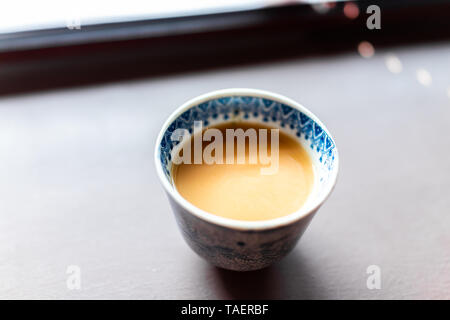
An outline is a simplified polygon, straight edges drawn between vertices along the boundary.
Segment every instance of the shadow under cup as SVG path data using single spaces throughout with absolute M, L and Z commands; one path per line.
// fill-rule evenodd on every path
M 329 132 L 319 120 L 308 110 L 294 101 L 273 93 L 251 89 L 226 89 L 200 96 L 186 103 L 173 113 L 166 122 L 157 138 L 155 157 L 157 172 L 167 194 L 177 222 L 188 245 L 199 255 L 214 265 L 227 269 L 241 271 L 257 270 L 266 267 L 285 256 L 293 248 L 320 206 L 331 192 L 335 184 L 338 170 L 338 155 L 335 143 Z M 311 159 L 314 170 L 314 186 L 305 204 L 297 211 L 289 215 L 270 220 L 256 221 L 247 221 L 233 220 L 208 213 L 196 207 L 186 200 L 176 191 L 171 174 L 173 153 L 178 142 L 171 139 L 172 133 L 177 129 L 187 129 L 190 133 L 194 133 L 194 121 L 202 121 L 204 128 L 232 121 L 244 121 L 255 122 L 279 129 L 298 140 L 307 151 Z

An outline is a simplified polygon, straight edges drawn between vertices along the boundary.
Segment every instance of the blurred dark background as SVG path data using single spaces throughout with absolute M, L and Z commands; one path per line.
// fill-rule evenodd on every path
M 26 25 L 0 29 L 0 95 L 54 88 L 158 75 L 272 60 L 315 55 L 327 55 L 347 50 L 354 50 L 360 41 L 368 41 L 378 48 L 428 41 L 447 41 L 450 37 L 450 2 L 442 0 L 400 0 L 394 1 L 374 0 L 370 1 L 309 2 L 305 1 L 263 1 L 233 2 L 225 9 L 218 4 L 207 10 L 186 11 L 186 4 L 178 9 L 156 15 L 143 15 L 131 20 L 118 15 L 101 19 L 91 19 L 86 25 L 82 16 L 72 15 L 70 21 L 55 23 L 45 26 Z M 382 29 L 370 31 L 366 26 L 366 21 L 370 14 L 366 13 L 367 7 L 374 4 L 380 7 L 382 14 Z

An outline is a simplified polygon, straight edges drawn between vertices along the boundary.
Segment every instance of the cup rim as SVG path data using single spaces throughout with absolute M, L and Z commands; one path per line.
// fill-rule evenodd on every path
M 154 154 L 154 158 L 157 174 L 166 192 L 182 207 L 191 214 L 200 219 L 219 226 L 240 230 L 261 230 L 272 229 L 290 225 L 306 217 L 314 212 L 321 206 L 331 193 L 336 183 L 339 169 L 339 158 L 337 146 L 333 137 L 321 121 L 310 111 L 298 102 L 284 96 L 271 92 L 263 90 L 246 88 L 231 88 L 218 90 L 203 94 L 189 100 L 176 109 L 167 119 L 163 125 L 157 137 Z M 185 111 L 194 106 L 206 101 L 219 98 L 225 96 L 234 96 L 232 95 L 245 96 L 252 96 L 270 99 L 287 105 L 304 113 L 320 126 L 328 135 L 332 140 L 335 146 L 335 167 L 332 172 L 331 181 L 327 186 L 326 191 L 322 193 L 322 196 L 315 200 L 309 208 L 301 207 L 296 211 L 283 217 L 267 220 L 253 221 L 237 220 L 218 216 L 203 210 L 195 206 L 181 196 L 174 186 L 170 184 L 165 175 L 160 159 L 160 150 L 159 146 L 166 130 L 173 121 Z

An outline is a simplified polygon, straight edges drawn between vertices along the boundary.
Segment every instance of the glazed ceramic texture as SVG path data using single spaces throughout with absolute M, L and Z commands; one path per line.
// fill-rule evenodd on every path
M 196 253 L 214 265 L 227 269 L 241 271 L 257 270 L 266 267 L 285 256 L 296 244 L 320 206 L 329 194 L 334 185 L 338 169 L 338 157 L 336 145 L 328 131 L 316 117 L 302 106 L 287 98 L 264 91 L 249 89 L 229 89 L 211 93 L 192 100 L 181 107 L 171 116 L 164 126 L 158 138 L 155 153 L 155 159 L 158 173 L 167 193 L 178 224 L 185 240 Z M 314 169 L 315 177 L 313 190 L 304 206 L 297 212 L 282 218 L 264 221 L 260 223 L 239 221 L 218 217 L 202 211 L 186 201 L 176 190 L 171 173 L 173 155 L 179 150 L 179 142 L 171 139 L 172 133 L 177 129 L 185 129 L 193 134 L 195 121 L 201 121 L 204 128 L 231 121 L 245 121 L 258 122 L 281 130 L 298 140 L 305 148 L 311 157 Z
M 176 218 L 177 223 L 187 244 L 201 257 L 214 265 L 225 269 L 237 271 L 249 271 L 261 269 L 267 267 L 287 255 L 294 247 L 306 229 L 314 215 L 315 211 L 308 215 L 305 219 L 301 219 L 292 224 L 283 227 L 268 229 L 260 231 L 252 230 L 237 230 L 216 225 L 198 218 L 174 202 L 173 198 L 169 197 L 170 202 Z

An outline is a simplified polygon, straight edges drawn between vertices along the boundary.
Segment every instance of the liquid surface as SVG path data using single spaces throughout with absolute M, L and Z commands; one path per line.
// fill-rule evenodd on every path
M 279 162 L 278 169 L 274 174 L 266 175 L 261 173 L 261 168 L 267 168 L 271 164 L 262 164 L 259 157 L 256 164 L 249 164 L 249 139 L 246 140 L 245 164 L 214 164 L 192 164 L 181 164 L 173 166 L 173 175 L 176 188 L 183 197 L 197 207 L 207 212 L 220 216 L 237 220 L 256 221 L 273 219 L 290 214 L 298 210 L 306 201 L 312 189 L 314 181 L 314 173 L 310 157 L 299 142 L 279 130 Z M 271 142 L 270 128 L 258 124 L 246 122 L 230 122 L 215 127 L 223 133 L 223 158 L 226 158 L 226 149 L 225 129 L 234 129 L 241 128 L 245 131 L 250 128 L 258 129 L 269 129 L 267 137 L 268 147 L 268 155 L 271 155 Z M 194 158 L 194 143 L 192 137 L 191 141 L 192 159 Z M 207 141 L 202 143 L 203 150 L 211 142 Z M 235 152 L 237 143 L 235 139 Z M 234 151 L 235 160 L 237 155 Z

